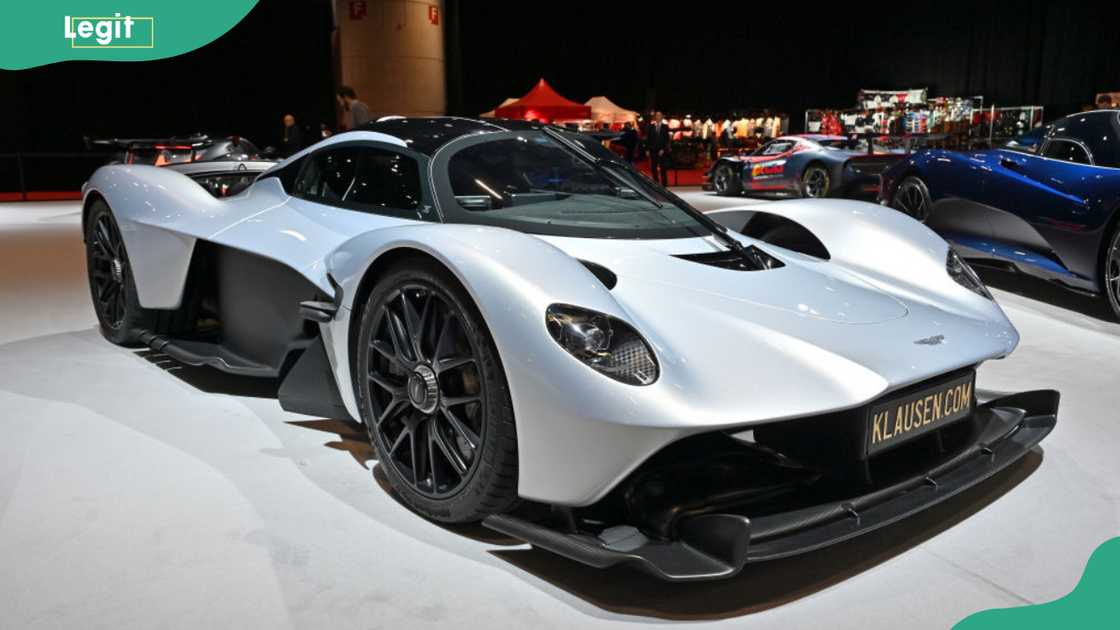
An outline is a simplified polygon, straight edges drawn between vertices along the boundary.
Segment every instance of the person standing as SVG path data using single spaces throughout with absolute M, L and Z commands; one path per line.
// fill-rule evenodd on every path
M 638 143 L 638 135 L 632 123 L 627 121 L 624 125 L 623 130 L 619 139 L 619 143 L 624 149 L 625 158 L 629 164 L 633 164 Z
M 343 85 L 339 87 L 337 96 L 338 101 L 344 112 L 344 120 L 347 130 L 353 130 L 358 128 L 371 120 L 368 107 L 364 102 L 358 100 L 355 90 L 349 86 Z
M 668 124 L 664 122 L 662 112 L 658 111 L 653 113 L 653 117 L 646 131 L 646 145 L 650 158 L 650 166 L 651 176 L 654 181 L 659 181 L 664 186 L 668 186 L 668 169 L 670 158 L 670 150 L 671 138 Z
M 280 145 L 280 155 L 283 157 L 289 157 L 302 149 L 304 145 L 303 141 L 302 132 L 292 114 L 286 114 L 283 118 L 283 130 Z

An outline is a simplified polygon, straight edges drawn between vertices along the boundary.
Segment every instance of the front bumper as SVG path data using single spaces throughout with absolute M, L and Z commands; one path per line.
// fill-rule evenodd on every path
M 933 506 L 989 478 L 1023 457 L 1055 427 L 1059 396 L 1057 391 L 1042 390 L 1004 396 L 978 406 L 971 420 L 975 427 L 967 442 L 937 464 L 905 478 L 862 494 L 787 511 L 767 511 L 762 515 L 751 516 L 750 509 L 715 511 L 692 505 L 682 507 L 668 517 L 674 522 L 655 532 L 624 525 L 603 528 L 595 534 L 581 530 L 572 518 L 561 519 L 561 525 L 542 524 L 513 515 L 493 515 L 482 521 L 485 526 L 576 561 L 601 569 L 621 564 L 634 566 L 662 579 L 678 582 L 734 577 L 747 563 L 783 558 L 819 549 L 875 530 Z M 779 497 L 777 484 L 745 491 L 733 491 L 724 485 L 711 503 L 723 509 L 743 497 Z M 669 522 L 659 516 L 653 523 Z

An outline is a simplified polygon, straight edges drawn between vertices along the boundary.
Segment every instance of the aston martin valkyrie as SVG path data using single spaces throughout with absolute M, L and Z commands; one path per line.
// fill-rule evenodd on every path
M 179 172 L 145 165 L 109 165 L 98 170 L 84 188 L 83 218 L 91 295 L 103 335 L 114 344 L 142 344 L 181 362 L 246 375 L 280 379 L 279 402 L 288 411 L 361 422 L 392 489 L 415 511 L 439 522 L 473 521 L 594 567 L 629 564 L 671 581 L 733 576 L 747 563 L 801 553 L 877 529 L 952 496 L 1005 468 L 1038 443 L 1056 423 L 1057 392 L 1039 391 L 988 398 L 975 390 L 976 366 L 1012 353 L 1019 335 L 974 273 L 941 238 L 914 219 L 875 204 L 835 200 L 780 201 L 761 212 L 733 208 L 708 217 L 633 170 L 592 139 L 546 125 L 447 118 L 393 118 L 331 137 L 272 167 L 239 195 L 217 199 Z

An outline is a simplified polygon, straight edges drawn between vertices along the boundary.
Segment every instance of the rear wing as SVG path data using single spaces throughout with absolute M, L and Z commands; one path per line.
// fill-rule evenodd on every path
M 146 164 L 158 166 L 196 161 L 199 157 L 198 152 L 214 144 L 215 140 L 204 134 L 197 134 L 193 136 L 161 138 L 120 138 L 96 139 L 89 142 L 90 145 L 112 147 L 122 153 L 118 161 L 128 164 Z

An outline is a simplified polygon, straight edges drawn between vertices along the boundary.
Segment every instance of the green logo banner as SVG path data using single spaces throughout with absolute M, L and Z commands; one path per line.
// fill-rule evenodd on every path
M 0 69 L 18 70 L 69 60 L 144 61 L 175 56 L 200 48 L 230 30 L 253 8 L 257 0 L 191 0 L 169 1 L 135 0 L 66 0 L 49 2 L 19 0 L 4 8 L 5 22 L 9 27 L 0 48 Z
M 1070 594 L 1055 601 L 1038 605 L 985 611 L 970 616 L 955 626 L 953 630 L 1030 630 L 1120 628 L 1120 538 L 1113 538 L 1099 546 L 1089 559 L 1082 578 Z

